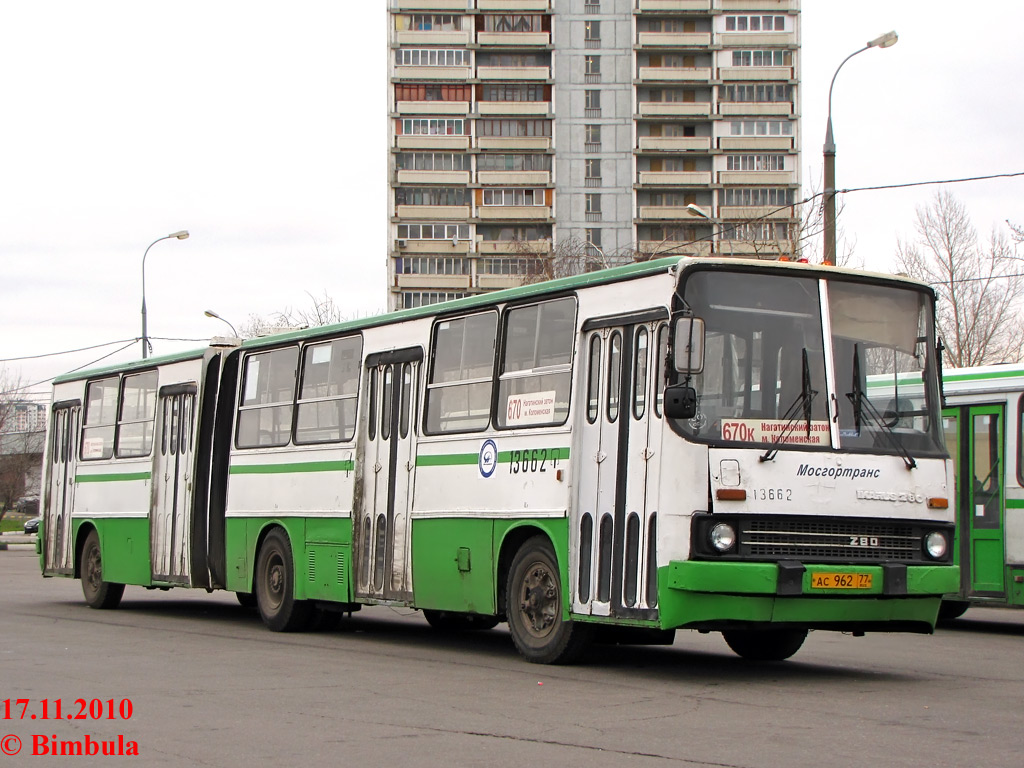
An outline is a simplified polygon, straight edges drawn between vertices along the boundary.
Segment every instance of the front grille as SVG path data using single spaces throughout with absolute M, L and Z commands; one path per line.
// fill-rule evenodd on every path
M 948 542 L 952 542 L 952 525 L 920 521 L 788 516 L 699 514 L 694 517 L 692 533 L 692 554 L 700 559 L 777 561 L 782 560 L 828 563 L 874 562 L 906 563 L 935 562 L 925 555 L 921 541 L 928 532 L 937 530 L 946 532 Z M 714 551 L 708 541 L 708 530 L 719 521 L 729 523 L 737 533 L 737 543 L 733 550 L 725 554 Z
M 904 562 L 922 560 L 921 531 L 908 524 L 851 521 L 847 520 L 827 521 L 761 519 L 743 520 L 739 532 L 739 550 L 753 558 L 778 559 L 836 559 L 862 561 L 892 560 Z

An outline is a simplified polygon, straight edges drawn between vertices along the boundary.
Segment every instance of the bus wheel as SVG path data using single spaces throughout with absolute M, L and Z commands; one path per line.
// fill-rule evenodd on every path
M 789 658 L 799 650 L 808 634 L 807 629 L 774 629 L 770 630 L 727 630 L 722 633 L 726 642 L 735 653 L 746 659 L 757 661 L 781 661 Z
M 967 601 L 943 600 L 940 605 L 938 616 L 939 621 L 951 621 L 960 618 L 966 611 L 970 605 Z
M 488 630 L 494 628 L 499 622 L 498 617 L 486 615 L 424 609 L 423 614 L 428 624 L 436 630 L 443 632 L 457 632 L 475 630 Z
M 240 592 L 236 592 L 235 595 L 238 602 L 243 608 L 253 608 L 257 607 L 257 600 L 254 593 Z
M 522 656 L 532 663 L 566 664 L 577 660 L 586 648 L 593 635 L 593 626 L 562 620 L 563 604 L 560 576 L 556 558 L 549 542 L 545 537 L 537 536 L 526 541 L 520 548 L 512 562 L 507 581 L 507 615 L 510 632 L 517 649 Z
M 96 609 L 112 609 L 118 607 L 123 594 L 125 585 L 107 582 L 103 580 L 101 551 L 97 532 L 93 529 L 87 536 L 82 552 L 82 559 L 80 570 L 82 588 L 85 601 L 89 607 Z
M 273 631 L 295 631 L 308 627 L 312 606 L 309 602 L 294 599 L 294 574 L 292 550 L 287 536 L 279 529 L 271 531 L 266 537 L 257 558 L 256 592 L 257 604 L 262 618 L 267 627 Z

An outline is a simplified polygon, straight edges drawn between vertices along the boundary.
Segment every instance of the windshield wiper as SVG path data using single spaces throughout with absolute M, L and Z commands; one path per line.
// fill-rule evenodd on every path
M 800 394 L 782 417 L 788 422 L 775 438 L 767 451 L 759 457 L 760 463 L 773 460 L 778 451 L 779 446 L 792 431 L 797 421 L 798 417 L 802 415 L 806 422 L 807 437 L 811 435 L 811 407 L 814 397 L 819 393 L 811 388 L 811 378 L 806 347 L 802 349 L 802 386 Z
M 861 429 L 862 415 L 866 412 L 870 419 L 880 428 L 892 447 L 896 450 L 903 459 L 908 470 L 914 469 L 917 465 L 915 460 L 897 437 L 894 431 L 865 395 L 861 385 L 859 345 L 855 343 L 853 361 L 853 379 L 850 390 L 846 395 L 853 405 L 854 411 L 854 424 L 858 434 Z M 894 383 L 896 377 L 894 372 Z

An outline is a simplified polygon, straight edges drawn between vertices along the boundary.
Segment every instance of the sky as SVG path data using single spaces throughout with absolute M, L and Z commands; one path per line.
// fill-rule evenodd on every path
M 141 288 L 143 255 L 155 239 L 186 228 L 189 239 L 157 241 L 145 258 L 148 329 L 156 355 L 202 346 L 213 335 L 231 335 L 227 324 L 203 315 L 210 309 L 238 328 L 251 318 L 311 305 L 311 297 L 329 296 L 351 317 L 375 314 L 386 308 L 387 220 L 387 18 L 385 1 L 137 0 L 0 2 L 0 367 L 36 392 L 48 393 L 48 378 L 85 365 L 132 360 L 141 354 Z M 836 81 L 832 105 L 839 189 L 1024 172 L 1024 102 L 1017 82 L 1024 67 L 1024 1 L 988 0 L 982 14 L 951 0 L 804 0 L 802 6 L 801 163 L 805 194 L 820 190 L 829 80 L 844 57 L 885 31 L 898 31 L 898 45 L 863 52 L 845 64 Z M 966 204 L 983 239 L 1008 219 L 1024 224 L 1024 177 L 950 185 L 849 193 L 843 197 L 840 251 L 852 248 L 854 263 L 889 272 L 898 238 L 913 238 L 915 210 L 945 188 Z

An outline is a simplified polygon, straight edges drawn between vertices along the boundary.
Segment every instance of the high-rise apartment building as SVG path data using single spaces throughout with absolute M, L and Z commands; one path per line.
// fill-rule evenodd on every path
M 795 209 L 799 186 L 799 0 L 389 0 L 390 179 L 389 307 L 401 309 L 514 285 L 568 263 L 590 268 L 678 252 L 775 259 L 793 254 L 798 237 Z

